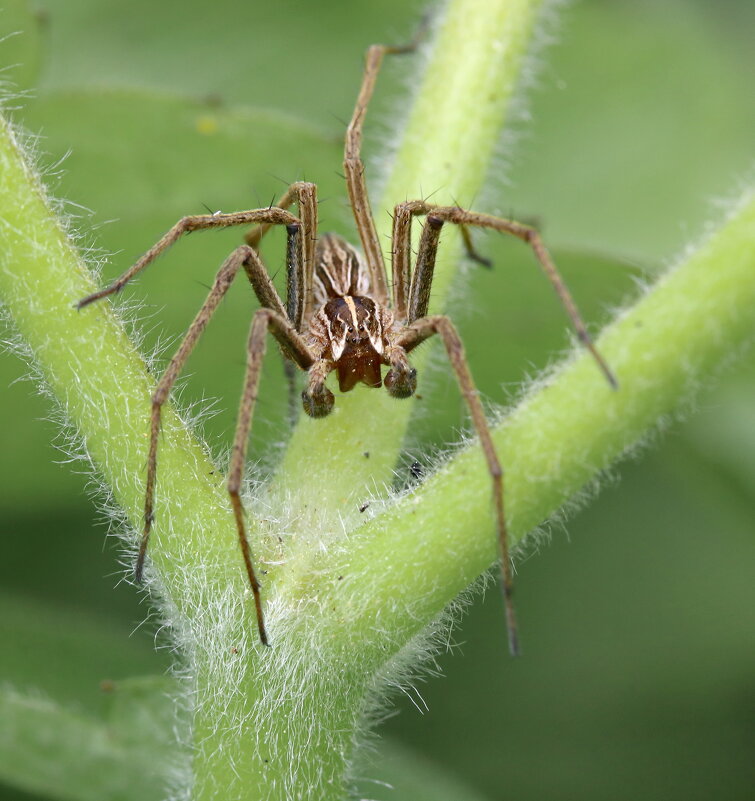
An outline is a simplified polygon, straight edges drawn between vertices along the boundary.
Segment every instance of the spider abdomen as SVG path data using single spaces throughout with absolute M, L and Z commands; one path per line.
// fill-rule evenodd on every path
M 315 305 L 325 304 L 329 299 L 347 296 L 369 296 L 371 292 L 369 271 L 359 251 L 342 237 L 333 233 L 326 233 L 319 237 L 316 243 L 313 288 Z

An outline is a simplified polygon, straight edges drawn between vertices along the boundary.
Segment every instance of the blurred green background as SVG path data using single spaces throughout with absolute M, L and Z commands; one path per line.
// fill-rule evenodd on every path
M 508 659 L 498 592 L 478 600 L 453 635 L 453 653 L 438 657 L 443 676 L 417 682 L 417 692 L 400 698 L 362 775 L 394 783 L 396 791 L 366 781 L 361 794 L 372 799 L 742 799 L 752 797 L 755 688 L 755 560 L 755 365 L 750 351 L 701 394 L 688 414 L 606 480 L 599 498 L 530 550 L 518 565 L 517 600 L 525 656 Z M 2 1 L 0 33 L 24 32 L 0 42 L 3 76 L 23 92 L 13 116 L 37 136 L 41 165 L 64 163 L 49 176 L 54 195 L 67 200 L 84 244 L 107 256 L 104 276 L 116 276 L 182 214 L 264 205 L 290 181 L 304 177 L 320 184 L 322 228 L 353 232 L 340 176 L 341 138 L 358 86 L 363 51 L 371 42 L 406 40 L 426 3 L 401 1 L 180 2 Z M 714 221 L 752 174 L 755 133 L 755 4 L 733 0 L 588 0 L 568 6 L 560 15 L 556 43 L 539 55 L 536 86 L 525 94 L 531 121 L 522 113 L 481 197 L 458 202 L 538 221 L 585 315 L 596 325 Z M 173 659 L 168 649 L 154 649 L 157 622 L 124 577 L 117 546 L 88 492 L 88 478 L 53 445 L 61 438 L 47 402 L 22 377 L 27 371 L 19 359 L 5 354 L 0 361 L 3 463 L 0 502 L 4 551 L 0 566 L 0 688 L 12 687 L 93 717 L 109 715 L 100 680 L 164 674 Z M 492 272 L 470 266 L 451 310 L 466 342 L 477 382 L 490 402 L 505 404 L 515 396 L 517 383 L 551 360 L 569 343 L 564 316 L 522 245 L 487 236 L 478 247 L 496 261 Z M 215 270 L 239 234 L 212 232 L 179 245 L 128 294 L 146 303 L 138 312 L 148 348 L 176 341 L 198 307 Z M 242 374 L 251 292 L 239 282 L 193 358 L 181 395 L 185 403 L 214 396 L 219 412 L 204 427 L 219 453 L 229 444 Z M 439 357 L 422 377 L 424 395 L 406 458 L 420 457 L 453 441 L 464 416 L 457 389 Z M 250 452 L 265 474 L 286 437 L 285 394 L 279 362 L 269 358 Z M 367 153 L 378 156 L 389 144 L 414 79 L 405 61 L 387 65 L 369 121 Z M 9 765 L 0 755 L 0 799 L 78 798 L 65 781 L 37 773 L 23 781 Z M 272 238 L 265 252 L 272 269 L 282 266 L 282 244 Z M 156 784 L 139 790 L 139 798 L 160 798 Z

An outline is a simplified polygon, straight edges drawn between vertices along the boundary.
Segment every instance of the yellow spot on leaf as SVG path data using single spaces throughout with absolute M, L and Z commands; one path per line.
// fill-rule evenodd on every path
M 196 129 L 198 133 L 205 135 L 211 135 L 217 132 L 219 126 L 216 118 L 208 115 L 202 115 L 196 119 Z

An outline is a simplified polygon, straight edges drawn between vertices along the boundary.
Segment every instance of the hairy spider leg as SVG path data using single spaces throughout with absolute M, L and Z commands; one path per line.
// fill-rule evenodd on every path
M 362 131 L 369 103 L 373 94 L 378 75 L 384 56 L 388 54 L 403 54 L 415 52 L 425 27 L 421 26 L 413 41 L 403 46 L 372 45 L 367 50 L 362 82 L 353 113 L 346 132 L 343 164 L 349 198 L 370 275 L 370 283 L 373 288 L 373 300 L 386 307 L 389 301 L 385 265 L 366 186 L 364 164 L 361 158 Z
M 145 495 L 144 525 L 135 568 L 136 581 L 141 581 L 151 531 L 154 520 L 154 503 L 157 468 L 157 456 L 162 408 L 187 359 L 239 270 L 243 266 L 261 305 L 275 316 L 276 321 L 287 320 L 285 308 L 263 264 L 252 247 L 245 245 L 236 249 L 223 264 L 209 293 L 153 393 Z M 79 309 L 119 291 L 138 273 L 145 268 L 184 234 L 196 230 L 259 223 L 287 225 L 287 269 L 289 276 L 297 276 L 297 285 L 302 285 L 302 248 L 300 242 L 300 221 L 286 210 L 273 207 L 226 214 L 200 215 L 184 217 L 177 223 L 130 268 L 108 287 L 88 296 L 77 303 Z M 255 573 L 242 519 L 236 514 L 240 544 L 250 585 L 253 592 L 260 639 L 267 644 L 260 594 L 260 585 Z M 314 360 L 292 324 L 273 326 L 273 332 L 288 356 L 307 369 Z M 229 489 L 234 510 L 239 488 L 235 486 Z M 247 401 L 245 395 L 242 399 L 242 412 Z

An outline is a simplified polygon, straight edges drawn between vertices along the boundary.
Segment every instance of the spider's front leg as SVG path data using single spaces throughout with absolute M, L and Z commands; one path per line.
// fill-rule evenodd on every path
M 409 292 L 407 318 L 410 323 L 427 314 L 439 238 L 444 223 L 449 222 L 462 228 L 471 227 L 489 228 L 505 234 L 514 236 L 529 245 L 543 272 L 551 284 L 570 319 L 580 341 L 586 348 L 611 387 L 618 390 L 618 381 L 602 355 L 595 346 L 573 299 L 538 231 L 531 225 L 451 206 L 446 207 L 424 204 L 424 211 L 415 213 L 427 213 L 427 219 L 423 229 L 417 257 L 416 267 Z
M 277 202 L 275 207 L 287 210 L 296 202 L 298 208 L 301 227 L 299 243 L 301 270 L 290 270 L 290 263 L 287 273 L 287 288 L 286 309 L 288 317 L 300 334 L 304 330 L 304 323 L 312 316 L 312 286 L 318 225 L 317 202 L 317 186 L 309 182 L 299 181 L 291 184 Z M 256 226 L 246 233 L 245 242 L 258 251 L 262 239 L 272 227 L 272 223 L 267 222 Z
M 291 184 L 277 201 L 275 205 L 280 208 L 288 210 L 294 203 L 298 206 L 298 212 L 301 223 L 298 260 L 302 269 L 291 270 L 292 261 L 288 259 L 287 282 L 286 313 L 298 332 L 302 333 L 314 312 L 314 296 L 312 290 L 318 223 L 318 215 L 317 186 L 310 182 L 298 181 Z M 296 369 L 290 360 L 284 357 L 283 361 L 284 373 L 288 387 L 289 405 L 289 419 L 292 425 L 296 422 L 299 409 L 296 397 Z M 273 226 L 269 223 L 263 223 L 256 226 L 246 233 L 245 241 L 258 252 L 262 239 Z
M 253 253 L 248 246 L 236 249 L 221 267 L 206 299 L 188 330 L 178 349 L 160 379 L 152 395 L 151 402 L 150 440 L 147 463 L 147 478 L 145 496 L 144 527 L 142 533 L 135 570 L 135 577 L 138 582 L 142 580 L 144 564 L 154 518 L 154 504 L 159 436 L 161 428 L 162 409 L 184 365 L 242 265 Z
M 255 251 L 248 246 L 241 246 L 235 250 L 222 266 L 206 299 L 188 330 L 186 335 L 158 383 L 153 395 L 146 483 L 144 524 L 135 571 L 137 581 L 141 580 L 154 517 L 154 512 L 158 446 L 161 427 L 162 408 L 193 349 L 242 266 L 245 268 L 260 302 L 267 307 L 259 310 L 255 315 L 248 347 L 248 368 L 228 482 L 228 487 L 238 529 L 239 540 L 250 585 L 254 595 L 260 638 L 267 645 L 267 639 L 261 605 L 260 586 L 254 570 L 250 549 L 245 531 L 239 494 L 244 460 L 262 357 L 265 350 L 265 332 L 269 326 L 289 357 L 306 370 L 314 361 L 305 345 L 285 316 L 285 310 L 265 269 Z M 296 253 L 297 224 L 288 227 L 289 257 Z
M 532 226 L 455 207 L 441 207 L 419 200 L 402 203 L 395 207 L 392 241 L 394 287 L 394 308 L 399 319 L 406 320 L 406 325 L 395 333 L 391 345 L 391 369 L 385 382 L 390 392 L 398 397 L 409 395 L 413 390 L 406 354 L 426 339 L 436 334 L 441 337 L 467 404 L 485 456 L 492 482 L 502 571 L 502 581 L 510 650 L 512 654 L 518 653 L 518 638 L 512 598 L 512 577 L 503 500 L 503 472 L 497 456 L 485 415 L 470 373 L 461 341 L 451 321 L 445 316 L 427 316 L 437 253 L 441 230 L 447 221 L 460 227 L 467 250 L 476 260 L 485 262 L 472 250 L 468 229 L 473 226 L 489 228 L 515 236 L 530 245 L 540 265 L 556 292 L 582 341 L 613 388 L 617 387 L 616 379 L 607 364 L 593 344 L 574 302 L 539 235 Z M 414 217 L 426 215 L 413 275 L 410 266 L 412 221 Z
M 412 247 L 412 223 L 416 217 L 427 215 L 435 206 L 423 200 L 401 202 L 394 207 L 391 242 L 392 242 L 392 306 L 396 319 L 405 320 L 409 317 L 409 304 L 412 275 L 411 269 Z M 467 225 L 459 224 L 463 244 L 468 258 L 487 268 L 492 267 L 492 262 L 478 253 L 475 248 Z M 437 239 L 431 238 L 426 242 L 422 262 L 427 262 L 431 257 L 433 266 L 437 247 Z M 428 302 L 432 278 L 431 274 L 423 282 L 415 281 L 426 292 Z M 428 249 L 432 249 L 432 254 L 427 253 Z
M 127 270 L 110 285 L 78 301 L 76 307 L 81 309 L 98 300 L 121 291 L 128 282 L 151 263 L 163 252 L 168 249 L 184 235 L 199 230 L 205 230 L 213 228 L 222 228 L 259 223 L 264 223 L 289 226 L 294 225 L 299 226 L 300 222 L 295 216 L 283 209 L 272 207 L 271 208 L 229 213 L 219 213 L 203 215 L 191 215 L 182 218 Z
M 138 582 L 142 580 L 144 564 L 154 518 L 154 505 L 159 435 L 161 428 L 162 408 L 192 351 L 231 285 L 241 266 L 245 267 L 259 300 L 263 305 L 276 309 L 279 315 L 285 314 L 282 304 L 270 279 L 254 250 L 247 245 L 236 249 L 221 266 L 209 293 L 157 385 L 151 399 L 150 441 L 147 462 L 147 477 L 145 495 L 144 525 L 135 568 L 135 577 Z M 290 224 L 288 228 L 288 257 L 294 258 L 299 229 L 297 224 Z

